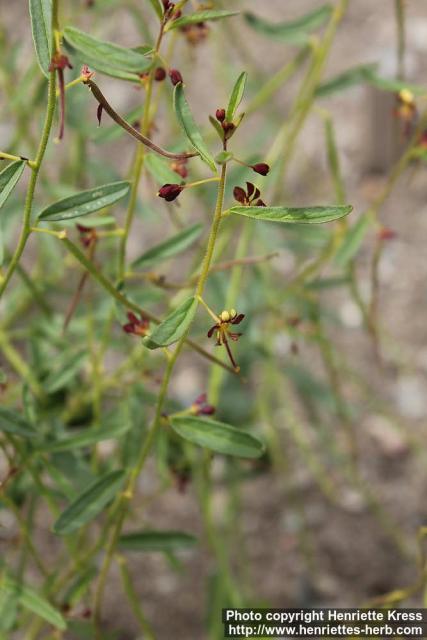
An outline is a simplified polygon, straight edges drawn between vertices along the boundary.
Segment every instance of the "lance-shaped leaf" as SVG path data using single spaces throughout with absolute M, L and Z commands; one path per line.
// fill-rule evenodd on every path
M 49 68 L 51 60 L 51 53 L 52 31 L 51 27 L 52 17 L 52 4 L 51 0 L 30 0 L 29 5 L 31 21 L 31 29 L 38 62 L 43 73 L 47 78 L 49 75 Z
M 161 3 L 161 0 L 149 0 L 150 3 L 154 11 L 159 19 L 162 20 L 163 16 L 163 7 Z
M 167 346 L 179 340 L 185 333 L 191 324 L 197 309 L 198 304 L 196 299 L 192 296 L 186 300 L 165 319 L 161 324 L 156 327 L 152 334 L 143 340 L 143 344 L 150 349 L 155 349 Z
M 245 13 L 244 16 L 248 24 L 257 32 L 284 42 L 288 42 L 294 44 L 305 44 L 309 40 L 310 32 L 324 24 L 328 19 L 332 11 L 332 6 L 327 4 L 316 9 L 293 21 L 280 23 L 276 22 L 272 23 L 250 13 Z
M 107 428 L 99 427 L 87 429 L 72 436 L 63 438 L 59 440 L 42 445 L 39 449 L 46 453 L 59 452 L 77 449 L 90 446 L 104 440 L 113 439 L 120 437 L 130 429 L 131 425 L 130 421 L 119 423 L 113 427 Z
M 280 207 L 244 206 L 235 206 L 223 213 L 226 214 L 235 214 L 259 220 L 286 223 L 313 224 L 330 222 L 346 216 L 352 211 L 353 207 L 348 204 L 343 206 L 321 206 L 294 208 Z
M 173 100 L 175 112 L 179 123 L 191 144 L 201 157 L 210 167 L 216 173 L 216 167 L 214 159 L 210 153 L 194 120 L 187 101 L 185 97 L 182 83 L 178 83 L 175 87 Z
M 14 188 L 22 174 L 24 170 L 25 166 L 25 161 L 19 160 L 9 164 L 7 167 L 0 172 L 0 208 L 4 204 Z
M 327 97 L 351 87 L 366 83 L 369 81 L 371 72 L 375 70 L 377 64 L 370 64 L 366 65 L 360 65 L 352 68 L 326 81 L 316 89 L 316 96 L 321 97 Z
M 24 437 L 35 437 L 37 434 L 27 420 L 20 414 L 14 411 L 0 407 L 0 432 L 5 432 Z
M 115 496 L 122 487 L 125 479 L 125 472 L 122 470 L 117 470 L 106 474 L 89 486 L 77 499 L 72 502 L 58 518 L 53 527 L 53 531 L 59 535 L 67 535 L 78 529 L 89 522 L 96 517 Z
M 358 251 L 373 221 L 372 217 L 364 213 L 357 221 L 347 232 L 335 255 L 334 262 L 341 267 L 345 267 Z
M 242 100 L 246 84 L 247 78 L 247 72 L 242 72 L 239 76 L 233 88 L 229 102 L 226 112 L 226 120 L 230 123 L 233 119 L 236 111 Z
M 203 22 L 218 20 L 234 16 L 239 14 L 239 11 L 216 10 L 207 10 L 203 11 L 199 11 L 179 18 L 170 22 L 167 27 L 167 30 L 170 30 L 183 27 L 187 25 L 196 24 Z
M 184 439 L 205 448 L 222 454 L 240 457 L 251 458 L 259 458 L 263 453 L 265 448 L 263 443 L 251 434 L 224 423 L 209 419 L 193 416 L 177 416 L 171 418 L 171 424 L 174 431 Z
M 61 361 L 59 366 L 53 368 L 47 377 L 43 382 L 43 387 L 46 393 L 53 393 L 67 386 L 70 381 L 74 378 L 80 370 L 84 361 L 87 357 L 87 351 L 80 351 L 76 353 L 66 354 L 66 357 Z
M 197 538 L 187 533 L 178 531 L 156 531 L 152 530 L 148 531 L 135 532 L 121 536 L 119 540 L 119 548 L 123 550 L 151 552 L 173 552 L 192 547 L 197 543 Z
M 67 626 L 66 622 L 60 612 L 55 609 L 45 598 L 41 596 L 33 589 L 9 577 L 4 577 L 0 583 L 0 590 L 6 594 L 17 599 L 20 605 L 43 619 L 50 624 L 61 630 L 66 630 Z
M 175 256 L 184 251 L 193 244 L 200 235 L 204 226 L 200 224 L 195 224 L 185 229 L 167 240 L 153 247 L 133 262 L 133 267 L 146 268 Z
M 138 50 L 127 48 L 107 41 L 103 41 L 73 27 L 66 27 L 64 31 L 64 36 L 68 45 L 75 49 L 83 62 L 103 73 L 124 79 L 133 80 L 139 80 L 139 74 L 148 71 L 152 65 L 152 60 L 145 55 L 152 51 L 151 47 L 138 48 Z
M 130 187 L 130 183 L 126 181 L 122 181 L 104 185 L 85 191 L 80 192 L 72 196 L 60 200 L 43 210 L 39 215 L 39 220 L 57 221 L 69 219 L 87 215 L 101 209 L 114 203 L 125 196 L 128 192 Z

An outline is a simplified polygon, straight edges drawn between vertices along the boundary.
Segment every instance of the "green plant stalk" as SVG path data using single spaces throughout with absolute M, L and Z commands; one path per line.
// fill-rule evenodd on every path
M 6 274 L 3 280 L 0 284 L 0 299 L 7 287 L 9 282 L 17 267 L 25 247 L 30 234 L 32 208 L 35 191 L 42 162 L 46 151 L 47 145 L 52 127 L 56 103 L 56 78 L 55 71 L 51 71 L 49 75 L 48 94 L 48 99 L 47 108 L 43 130 L 36 157 L 34 163 L 31 164 L 31 175 L 24 206 L 23 222 L 21 232 L 17 246 L 9 264 Z
M 405 9 L 404 0 L 395 0 L 395 13 L 396 17 L 397 39 L 397 78 L 400 80 L 404 80 L 405 76 L 405 50 L 406 46 L 405 29 Z
M 294 151 L 297 139 L 315 99 L 315 92 L 322 75 L 327 57 L 335 37 L 336 31 L 347 9 L 349 0 L 339 0 L 334 9 L 324 37 L 321 43 L 314 52 L 313 60 L 301 89 L 292 109 L 288 120 L 280 130 L 268 160 L 272 164 L 277 161 L 279 166 L 276 187 L 276 196 L 280 193 L 284 180 L 284 176 Z
M 101 567 L 94 598 L 93 614 L 95 636 L 96 640 L 102 640 L 102 631 L 100 627 L 100 623 L 102 600 L 108 574 L 122 529 L 130 501 L 133 497 L 136 483 L 151 450 L 162 422 L 162 413 L 174 367 L 180 353 L 186 342 L 191 326 L 191 324 L 178 342 L 173 354 L 169 358 L 157 400 L 154 418 L 143 444 L 136 464 L 130 474 L 125 490 L 113 507 L 116 511 L 117 515 Z M 221 173 L 213 221 L 199 279 L 195 291 L 195 298 L 201 297 L 208 277 L 222 215 L 226 177 L 226 163 L 221 168 Z
M 148 640 L 155 640 L 155 635 L 144 614 L 140 605 L 138 595 L 135 590 L 130 574 L 126 558 L 119 556 L 118 559 L 123 588 L 131 607 L 136 620 L 138 620 L 141 630 L 144 634 L 144 637 Z
M 119 250 L 119 269 L 118 274 L 119 282 L 123 281 L 125 270 L 127 244 L 135 213 L 138 194 L 139 185 L 143 169 L 146 152 L 145 146 L 139 143 L 136 150 L 134 164 L 132 170 L 132 183 L 129 203 L 124 226 L 124 233 L 120 241 Z M 155 69 L 153 67 L 149 74 L 143 113 L 141 120 L 141 134 L 146 137 L 150 126 L 150 113 Z M 159 53 L 164 31 L 164 26 L 162 21 L 153 56 L 155 56 Z

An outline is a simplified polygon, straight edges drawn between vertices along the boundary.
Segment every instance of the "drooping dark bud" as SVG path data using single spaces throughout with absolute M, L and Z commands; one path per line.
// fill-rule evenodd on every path
M 233 195 L 235 199 L 235 200 L 242 204 L 246 204 L 246 194 L 243 188 L 239 187 L 240 186 L 235 186 L 233 190 Z
M 169 76 L 173 86 L 175 86 L 179 83 L 183 83 L 183 79 L 181 73 L 176 69 L 170 69 L 169 72 Z
M 102 115 L 103 111 L 103 105 L 101 104 L 99 104 L 97 108 L 97 114 L 98 126 L 102 125 L 101 124 Z
M 162 67 L 157 67 L 154 74 L 154 79 L 159 82 L 163 81 L 164 80 L 166 76 L 166 72 L 164 68 Z
M 167 183 L 160 188 L 157 195 L 162 198 L 169 202 L 170 202 L 176 199 L 184 188 L 184 185 L 175 184 L 171 184 Z
M 258 199 L 256 203 L 255 202 L 256 206 L 260 206 L 264 207 L 267 205 L 262 201 L 264 200 Z
M 216 114 L 215 115 L 217 120 L 222 123 L 223 122 L 224 122 L 226 114 L 225 109 L 221 108 L 216 110 Z
M 261 175 L 266 176 L 269 172 L 270 168 L 268 164 L 264 163 L 257 163 L 251 167 L 255 172 Z

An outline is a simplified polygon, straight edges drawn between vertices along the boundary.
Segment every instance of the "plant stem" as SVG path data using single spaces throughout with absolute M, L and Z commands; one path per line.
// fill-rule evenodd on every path
M 49 75 L 48 94 L 48 99 L 45 120 L 43 129 L 35 161 L 31 165 L 32 172 L 28 188 L 25 202 L 22 227 L 20 236 L 17 246 L 10 262 L 4 279 L 0 285 L 0 299 L 3 294 L 18 264 L 26 245 L 29 236 L 31 232 L 31 215 L 35 191 L 42 162 L 44 157 L 52 126 L 56 102 L 56 78 L 55 71 L 51 71 Z M 53 16 L 57 15 L 57 0 L 53 1 Z
M 176 348 L 168 361 L 157 400 L 154 418 L 143 444 L 136 464 L 132 470 L 125 490 L 114 507 L 117 511 L 116 521 L 107 546 L 94 597 L 94 627 L 96 640 L 102 640 L 102 631 L 100 627 L 101 608 L 104 590 L 109 570 L 120 536 L 128 508 L 129 501 L 132 499 L 136 483 L 154 443 L 161 424 L 163 410 L 173 370 L 179 355 L 187 339 L 191 324 L 178 342 Z M 221 219 L 224 197 L 226 174 L 226 164 L 221 167 L 221 173 L 214 216 L 205 256 L 203 262 L 201 271 L 195 292 L 196 299 L 202 295 L 209 272 Z

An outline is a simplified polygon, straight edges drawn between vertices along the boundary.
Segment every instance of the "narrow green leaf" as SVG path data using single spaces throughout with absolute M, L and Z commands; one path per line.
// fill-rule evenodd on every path
M 350 69 L 326 81 L 317 88 L 316 93 L 316 97 L 327 97 L 353 86 L 364 84 L 368 84 L 384 91 L 398 92 L 403 89 L 408 89 L 416 95 L 423 95 L 427 94 L 427 88 L 409 83 L 399 80 L 380 77 L 376 71 L 378 65 L 374 63 L 371 64 L 360 65 Z
M 370 73 L 375 70 L 377 64 L 369 64 L 365 65 L 360 65 L 352 68 L 326 81 L 317 87 L 316 92 L 316 97 L 326 97 L 342 91 L 348 88 L 358 85 L 367 83 L 370 77 Z
M 145 158 L 145 165 L 148 171 L 160 186 L 166 183 L 174 184 L 181 181 L 181 177 L 170 168 L 170 162 L 154 153 L 149 153 Z
M 211 124 L 217 133 L 222 142 L 223 138 L 224 140 L 224 131 L 222 128 L 220 123 L 213 116 L 209 115 L 209 120 Z
M 122 470 L 118 470 L 106 474 L 96 481 L 74 501 L 70 504 L 60 516 L 53 526 L 54 533 L 61 535 L 67 535 L 78 529 L 96 517 L 115 496 L 123 485 L 125 478 L 125 472 Z
M 161 4 L 160 0 L 149 0 L 150 3 L 157 16 L 161 21 L 163 17 L 163 8 Z
M 346 216 L 352 211 L 353 207 L 349 205 L 345 206 L 321 206 L 294 208 L 278 207 L 246 206 L 236 206 L 229 209 L 226 213 L 235 214 L 259 220 L 289 223 L 312 224 L 330 222 Z
M 139 74 L 148 71 L 152 65 L 152 60 L 145 55 L 152 51 L 151 47 L 143 47 L 138 50 L 127 48 L 107 41 L 103 41 L 73 27 L 66 27 L 64 30 L 64 38 L 69 45 L 78 52 L 84 62 L 95 69 L 110 75 L 121 73 L 118 77 L 123 77 L 123 73 L 130 78 L 125 77 L 122 79 L 133 79 L 135 74 Z
M 189 15 L 183 16 L 170 22 L 167 27 L 167 30 L 170 30 L 183 27 L 187 25 L 196 24 L 203 22 L 218 20 L 234 16 L 239 14 L 239 11 L 216 10 L 206 10 L 204 11 L 199 11 Z
M 368 82 L 373 86 L 377 88 L 385 91 L 398 92 L 404 89 L 408 89 L 409 90 L 416 95 L 427 95 L 427 88 L 423 87 L 419 85 L 409 84 L 403 81 L 394 79 L 384 78 L 378 75 L 375 70 L 371 70 L 368 74 Z
M 318 8 L 291 22 L 273 23 L 267 21 L 250 13 L 245 13 L 244 16 L 247 23 L 257 32 L 284 42 L 288 42 L 294 44 L 305 44 L 309 40 L 310 32 L 323 25 L 331 15 L 333 7 L 329 3 Z
M 53 393 L 67 386 L 70 381 L 75 377 L 80 370 L 83 362 L 87 357 L 87 351 L 80 351 L 76 353 L 73 353 L 62 362 L 60 367 L 55 367 L 43 382 L 43 387 L 46 393 Z
M 12 597 L 16 597 L 22 606 L 43 619 L 50 624 L 61 630 L 66 630 L 67 626 L 66 622 L 63 617 L 46 599 L 41 596 L 33 589 L 16 581 L 9 577 L 5 577 L 0 584 L 0 590 L 4 592 Z
M 14 188 L 22 174 L 24 170 L 25 166 L 25 161 L 18 160 L 9 164 L 7 167 L 0 172 L 0 208 L 4 204 Z
M 143 340 L 143 344 L 150 349 L 155 349 L 161 347 L 167 346 L 179 340 L 189 327 L 195 315 L 198 304 L 196 299 L 192 296 L 186 300 L 176 309 L 154 330 L 152 334 Z
M 42 445 L 40 448 L 43 452 L 49 453 L 67 451 L 90 446 L 98 442 L 110 439 L 114 439 L 121 436 L 129 430 L 131 425 L 130 422 L 124 422 L 109 428 L 98 427 L 87 429 L 69 437 Z
M 216 172 L 216 167 L 214 159 L 210 153 L 194 120 L 187 101 L 185 97 L 182 83 L 178 83 L 175 87 L 173 100 L 175 112 L 179 123 L 191 144 L 200 155 L 203 160 L 207 163 L 214 172 Z
M 247 78 L 247 72 L 242 72 L 239 76 L 233 88 L 230 98 L 228 106 L 226 112 L 226 119 L 228 122 L 232 122 L 236 111 L 242 100 L 245 89 Z
M 0 408 L 0 431 L 5 432 L 24 437 L 36 437 L 36 433 L 30 424 L 21 414 L 5 408 Z
M 252 435 L 229 425 L 221 422 L 195 416 L 178 416 L 171 418 L 171 424 L 174 431 L 184 439 L 205 448 L 222 454 L 248 458 L 259 458 L 263 453 L 265 448 L 263 443 Z
M 47 77 L 49 76 L 49 68 L 51 60 L 51 52 L 52 32 L 51 28 L 52 14 L 52 4 L 51 0 L 29 0 L 29 7 L 30 13 L 32 34 L 38 62 L 43 74 Z
M 132 267 L 146 268 L 175 256 L 184 251 L 193 244 L 200 235 L 204 226 L 200 224 L 194 224 L 168 239 L 168 240 L 153 247 L 133 262 Z
M 119 540 L 119 548 L 123 550 L 150 552 L 173 552 L 192 547 L 197 543 L 197 538 L 187 533 L 178 531 L 152 531 L 147 531 L 135 532 L 121 536 Z
M 44 209 L 39 215 L 39 220 L 59 221 L 84 216 L 106 207 L 114 203 L 125 196 L 128 192 L 130 187 L 130 183 L 126 181 L 122 181 L 104 185 L 85 191 L 80 192 L 72 196 L 60 200 Z
M 357 221 L 348 231 L 337 251 L 335 255 L 334 261 L 338 266 L 343 267 L 347 265 L 352 258 L 356 255 L 361 245 L 372 222 L 372 218 L 366 214 L 361 215 Z

